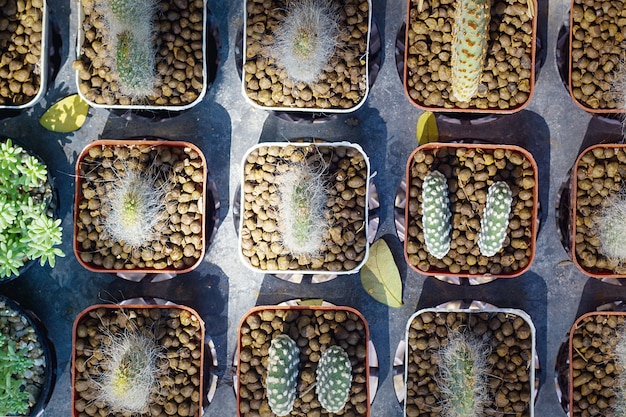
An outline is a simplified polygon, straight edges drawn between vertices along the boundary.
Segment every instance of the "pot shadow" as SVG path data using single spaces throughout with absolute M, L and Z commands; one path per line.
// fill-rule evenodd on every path
M 536 349 L 541 367 L 537 375 L 539 380 L 540 386 L 544 384 L 546 378 L 547 352 L 547 285 L 542 277 L 532 272 L 528 272 L 520 277 L 513 279 L 497 279 L 487 284 L 470 286 L 449 284 L 429 276 L 424 282 L 421 295 L 417 305 L 417 310 L 435 307 L 446 302 L 459 300 L 469 302 L 475 300 L 489 303 L 499 308 L 510 308 L 521 309 L 530 315 L 536 330 Z
M 466 123 L 462 120 L 453 119 L 440 115 L 436 115 L 440 142 L 462 142 L 467 141 L 481 143 L 516 145 L 528 150 L 536 161 L 538 169 L 538 179 L 537 184 L 550 184 L 550 132 L 549 127 L 544 118 L 538 114 L 528 110 L 523 110 L 514 114 L 499 117 L 490 122 L 477 124 Z M 540 186 L 538 190 L 539 194 L 539 231 L 547 218 L 549 203 L 549 187 Z

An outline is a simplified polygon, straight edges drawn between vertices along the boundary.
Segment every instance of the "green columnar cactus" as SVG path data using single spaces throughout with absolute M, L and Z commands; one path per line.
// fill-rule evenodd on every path
M 489 36 L 490 0 L 457 0 L 456 5 L 452 30 L 451 81 L 452 94 L 461 102 L 468 102 L 476 94 L 482 73 L 486 54 Z
M 626 221 L 626 193 L 622 192 L 616 196 L 606 201 L 606 205 L 602 207 L 594 221 L 596 233 L 600 240 L 601 250 L 602 254 L 609 258 L 617 261 L 622 265 L 626 260 Z
M 121 93 L 134 99 L 138 99 L 153 94 L 155 81 L 155 54 L 154 45 L 150 38 L 143 34 L 126 30 L 118 34 L 116 50 L 117 73 L 119 78 L 119 87 Z
M 334 53 L 337 45 L 338 27 L 335 11 L 328 0 L 304 0 L 290 3 L 286 16 L 275 32 L 275 43 L 272 53 L 279 66 L 284 68 L 289 78 L 297 82 L 311 83 L 316 81 Z
M 493 256 L 500 250 L 506 237 L 506 233 L 509 221 L 509 215 L 511 210 L 512 194 L 508 185 L 504 182 L 500 181 L 492 184 L 489 188 L 485 207 L 481 221 L 481 228 L 479 236 L 478 245 L 481 253 L 485 256 Z
M 616 383 L 614 386 L 616 400 L 613 409 L 616 416 L 622 416 L 626 415 L 626 372 L 622 371 L 618 375 Z M 617 329 L 617 343 L 614 349 L 614 356 L 616 363 L 620 365 L 622 370 L 626 368 L 626 327 L 623 326 Z
M 272 411 L 278 416 L 284 416 L 289 414 L 293 408 L 296 395 L 299 361 L 299 349 L 295 341 L 286 335 L 280 335 L 271 340 L 270 349 L 269 347 L 266 383 L 266 393 L 269 405 Z
M 488 399 L 488 362 L 489 348 L 487 344 L 468 333 L 450 330 L 447 340 L 447 344 L 438 353 L 439 375 L 437 382 L 443 397 L 441 416 L 446 417 L 473 417 L 481 415 Z
M 321 406 L 330 413 L 337 413 L 342 410 L 346 403 L 350 392 L 352 380 L 352 366 L 348 355 L 342 347 L 338 346 L 331 346 L 323 352 L 320 358 L 316 374 L 316 393 Z
M 433 171 L 428 173 L 424 179 L 422 189 L 424 238 L 427 251 L 440 260 L 446 255 L 450 248 L 450 236 L 451 226 L 450 222 L 451 214 L 449 206 L 447 179 L 443 174 L 438 171 Z
M 287 171 L 280 175 L 279 181 L 278 223 L 283 246 L 295 256 L 312 256 L 318 253 L 324 241 L 324 235 L 328 228 L 328 222 L 324 216 L 326 208 L 327 192 L 321 170 L 312 167 L 304 161 L 291 165 Z
M 156 0 L 109 0 L 108 5 L 114 17 L 119 25 L 127 28 L 128 29 L 136 25 L 141 24 L 147 20 L 151 20 L 156 10 L 157 4 Z

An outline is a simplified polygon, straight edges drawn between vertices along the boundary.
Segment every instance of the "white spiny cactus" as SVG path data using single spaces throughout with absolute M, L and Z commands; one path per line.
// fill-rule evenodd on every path
M 351 387 L 352 377 L 352 366 L 348 355 L 342 347 L 338 346 L 331 346 L 322 353 L 318 365 L 316 376 L 316 392 L 321 406 L 327 411 L 331 413 L 337 413 L 343 409 L 348 399 Z
M 486 204 L 481 221 L 481 228 L 479 236 L 478 245 L 481 253 L 485 256 L 493 256 L 500 250 L 505 239 L 509 220 L 509 215 L 511 210 L 512 196 L 511 190 L 505 182 L 500 181 L 492 184 L 489 188 L 487 196 Z
M 451 214 L 449 207 L 448 189 L 446 177 L 438 171 L 433 171 L 428 173 L 424 179 L 422 190 L 424 239 L 428 252 L 440 260 L 446 255 L 450 248 L 450 236 L 451 226 L 450 222 Z
M 298 369 L 300 361 L 299 354 L 299 349 L 295 341 L 286 335 L 279 335 L 271 341 L 268 356 L 268 365 L 266 381 L 266 388 L 268 403 L 272 411 L 278 416 L 285 416 L 289 414 L 293 408 L 296 395 L 296 390 L 298 374 Z

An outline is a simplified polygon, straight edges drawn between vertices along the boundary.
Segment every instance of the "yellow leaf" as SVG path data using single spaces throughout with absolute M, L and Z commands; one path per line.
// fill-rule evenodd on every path
M 422 113 L 418 119 L 416 129 L 416 138 L 419 145 L 423 145 L 432 142 L 438 141 L 438 130 L 435 116 L 433 112 L 426 112 Z
M 46 111 L 39 120 L 40 124 L 47 129 L 51 131 L 65 133 L 74 131 L 80 128 L 86 120 L 89 106 L 77 93 L 66 97 L 57 102 L 50 107 Z
M 323 302 L 323 299 L 309 299 L 305 300 L 302 300 L 298 302 L 298 305 L 303 306 L 322 306 Z
M 391 307 L 402 307 L 402 284 L 399 272 L 390 249 L 383 239 L 379 239 L 373 243 L 370 249 L 370 256 L 361 271 L 361 282 L 367 293 L 371 295 L 374 299 Z

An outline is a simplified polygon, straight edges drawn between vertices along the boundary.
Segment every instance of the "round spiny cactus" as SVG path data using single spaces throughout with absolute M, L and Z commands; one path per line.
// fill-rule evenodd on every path
M 430 171 L 423 180 L 422 193 L 423 208 L 422 206 L 424 235 L 426 250 L 440 260 L 446 255 L 450 248 L 450 236 L 451 226 L 450 222 L 451 214 L 449 207 L 448 189 L 446 177 L 438 171 Z
M 273 47 L 272 54 L 280 67 L 284 68 L 289 78 L 297 82 L 311 83 L 316 81 L 334 53 L 337 45 L 338 27 L 336 13 L 329 0 L 302 0 L 289 2 L 286 15 L 275 33 L 275 43 Z
M 290 413 L 293 408 L 296 395 L 299 361 L 299 349 L 295 341 L 286 335 L 279 335 L 271 341 L 268 355 L 268 359 L 266 383 L 266 394 L 270 408 L 278 416 L 284 416 Z
M 318 365 L 316 376 L 316 393 L 321 406 L 330 413 L 337 413 L 342 410 L 346 403 L 350 392 L 352 379 L 352 366 L 348 355 L 342 347 L 338 346 L 331 346 L 322 353 Z
M 437 382 L 443 397 L 441 417 L 473 417 L 483 415 L 483 411 L 488 399 L 488 357 L 490 350 L 487 344 L 468 333 L 450 330 L 448 336 L 446 345 L 438 352 L 439 376 Z
M 324 235 L 330 225 L 324 215 L 326 210 L 327 192 L 320 168 L 315 169 L 305 161 L 291 165 L 287 171 L 281 174 L 278 180 L 279 201 L 277 206 L 278 224 L 283 246 L 294 256 L 312 256 L 319 252 L 324 242 Z
M 478 245 L 481 253 L 485 256 L 493 256 L 500 250 L 505 239 L 509 220 L 509 215 L 511 210 L 512 194 L 508 185 L 503 181 L 492 183 L 488 190 L 485 208 L 481 220 L 481 228 L 479 236 Z
M 476 94 L 480 81 L 486 54 L 489 36 L 490 0 L 457 0 L 456 3 L 452 28 L 451 81 L 451 88 L 453 96 L 460 102 L 468 102 Z

